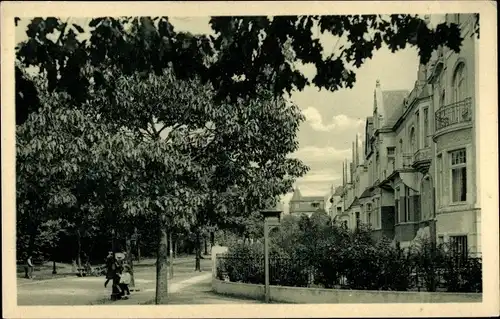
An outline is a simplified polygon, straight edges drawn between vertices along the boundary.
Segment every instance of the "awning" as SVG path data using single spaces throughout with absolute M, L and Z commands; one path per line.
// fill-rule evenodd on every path
M 400 172 L 399 175 L 403 183 L 408 187 L 417 192 L 420 191 L 417 189 L 419 189 L 418 185 L 416 181 L 416 174 L 412 172 L 408 173 L 406 173 Z

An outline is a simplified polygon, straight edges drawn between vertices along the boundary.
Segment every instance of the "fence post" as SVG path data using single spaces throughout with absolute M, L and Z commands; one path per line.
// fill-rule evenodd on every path
M 265 278 L 265 302 L 269 304 L 270 297 L 270 293 L 269 272 L 269 227 L 267 219 L 265 219 L 264 224 L 264 256 Z

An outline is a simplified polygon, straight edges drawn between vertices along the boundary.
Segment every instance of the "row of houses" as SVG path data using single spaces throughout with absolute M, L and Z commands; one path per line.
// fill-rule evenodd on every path
M 383 90 L 381 82 L 376 82 L 373 99 L 373 114 L 367 118 L 363 138 L 355 137 L 351 161 L 343 163 L 343 184 L 332 191 L 330 213 L 336 220 L 353 230 L 360 222 L 371 224 L 375 238 L 387 237 L 405 247 L 421 237 L 426 236 L 436 243 L 449 243 L 457 250 L 477 255 L 481 254 L 481 214 L 478 187 L 476 136 L 477 82 L 476 74 L 478 41 L 473 32 L 475 18 L 474 14 L 448 14 L 445 21 L 460 24 L 463 40 L 461 50 L 458 54 L 446 48 L 438 48 L 427 65 L 419 65 L 417 80 L 412 90 Z

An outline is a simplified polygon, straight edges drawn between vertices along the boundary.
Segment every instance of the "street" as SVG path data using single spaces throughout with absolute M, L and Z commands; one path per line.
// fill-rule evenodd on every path
M 104 288 L 105 277 L 68 277 L 28 282 L 18 282 L 17 293 L 19 306 L 40 305 L 60 305 L 64 306 L 73 305 L 130 305 L 153 304 L 155 295 L 155 283 L 156 269 L 153 263 L 137 265 L 134 270 L 136 288 L 140 291 L 132 291 L 129 300 L 110 301 L 111 284 Z M 244 300 L 217 295 L 211 292 L 211 259 L 202 259 L 201 264 L 202 273 L 194 271 L 194 256 L 186 258 L 180 258 L 174 261 L 174 278 L 169 281 L 169 304 L 203 304 L 226 303 L 259 303 L 255 300 Z

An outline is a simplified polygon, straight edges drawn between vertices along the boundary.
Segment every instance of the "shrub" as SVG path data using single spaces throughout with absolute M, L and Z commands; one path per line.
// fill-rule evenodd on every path
M 385 238 L 377 242 L 372 239 L 370 227 L 362 225 L 354 232 L 330 223 L 328 219 L 319 213 L 312 219 L 290 217 L 283 219 L 281 226 L 270 236 L 270 284 L 274 285 L 308 287 L 313 284 L 327 288 L 338 288 L 405 291 L 417 284 L 419 288 L 423 286 L 428 291 L 436 291 L 440 283 L 444 284 L 448 291 L 482 291 L 482 274 L 481 263 L 475 259 L 458 259 L 450 251 L 434 246 L 426 237 L 407 249 L 402 249 L 395 243 Z M 223 280 L 225 273 L 231 281 L 262 284 L 264 280 L 264 248 L 261 242 L 250 244 L 236 241 L 229 248 L 229 253 L 217 269 L 217 276 Z

